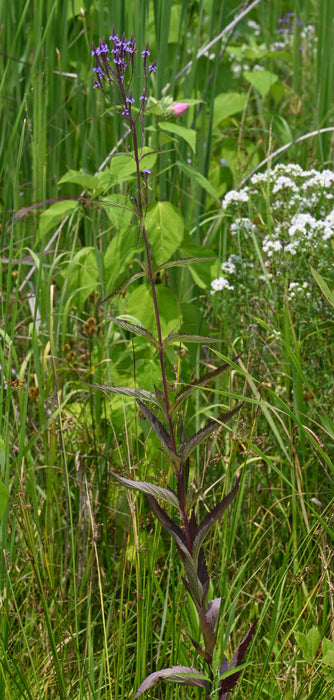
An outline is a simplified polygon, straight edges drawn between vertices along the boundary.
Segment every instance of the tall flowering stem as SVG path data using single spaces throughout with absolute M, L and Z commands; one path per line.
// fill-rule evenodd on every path
M 149 63 L 150 52 L 148 43 L 141 53 L 144 85 L 137 107 L 133 95 L 133 83 L 137 50 L 133 34 L 128 41 L 123 33 L 121 40 L 116 34 L 114 29 L 109 39 L 111 43 L 110 48 L 104 37 L 97 47 L 93 44 L 92 54 L 95 58 L 95 66 L 93 70 L 96 76 L 94 87 L 100 90 L 108 101 L 121 116 L 128 122 L 133 144 L 134 157 L 136 166 L 137 194 L 133 198 L 139 223 L 139 238 L 143 236 L 148 266 L 148 276 L 151 288 L 157 331 L 158 349 L 167 419 L 173 452 L 175 456 L 174 467 L 185 530 L 188 548 L 191 553 L 191 543 L 189 522 L 186 510 L 185 497 L 182 479 L 182 465 L 178 466 L 177 452 L 174 427 L 171 414 L 159 310 L 154 279 L 151 253 L 145 223 L 148 200 L 148 178 L 151 173 L 141 167 L 145 112 L 148 95 L 149 76 L 157 70 L 156 62 Z M 141 124 L 142 144 L 138 143 L 137 123 Z
M 136 166 L 136 195 L 132 197 L 139 224 L 139 240 L 142 236 L 146 253 L 148 278 L 151 288 L 157 331 L 157 338 L 154 343 L 158 350 L 164 392 L 156 391 L 157 402 L 163 410 L 168 423 L 168 431 L 145 403 L 145 393 L 137 390 L 134 394 L 141 409 L 166 450 L 174 471 L 177 483 L 177 491 L 160 487 L 149 482 L 133 481 L 117 475 L 113 475 L 124 486 L 144 492 L 154 514 L 174 539 L 187 576 L 183 581 L 196 607 L 204 644 L 204 649 L 193 639 L 194 648 L 206 665 L 206 675 L 192 667 L 176 666 L 150 674 L 141 685 L 134 698 L 140 696 L 161 678 L 178 681 L 205 689 L 207 698 L 211 697 L 215 680 L 212 664 L 214 650 L 216 643 L 215 628 L 218 621 L 221 598 L 216 598 L 208 602 L 210 580 L 202 545 L 206 536 L 236 496 L 239 488 L 239 478 L 231 491 L 209 511 L 201 522 L 197 523 L 195 509 L 189 505 L 188 490 L 188 477 L 189 455 L 217 429 L 217 420 L 211 420 L 187 440 L 182 427 L 178 449 L 176 445 L 173 415 L 188 393 L 207 383 L 228 367 L 226 363 L 201 378 L 200 384 L 196 381 L 188 385 L 187 390 L 179 393 L 177 400 L 172 405 L 169 396 L 162 334 L 151 252 L 145 223 L 148 204 L 148 179 L 152 172 L 143 167 L 144 125 L 150 75 L 157 70 L 155 62 L 149 63 L 150 52 L 148 42 L 141 54 L 143 88 L 137 104 L 133 95 L 133 85 L 137 51 L 133 35 L 127 40 L 124 34 L 121 39 L 112 31 L 110 48 L 105 40 L 100 40 L 98 47 L 93 46 L 92 54 L 95 58 L 95 88 L 99 89 L 118 114 L 128 123 L 133 145 L 133 155 Z M 241 665 L 256 626 L 255 622 L 239 645 L 229 665 L 224 657 L 220 667 L 220 675 Z M 241 671 L 237 671 L 225 679 L 219 679 L 218 700 L 226 700 L 227 694 L 236 683 Z M 178 510 L 183 528 L 160 506 L 157 498 L 162 499 Z M 174 103 L 173 116 L 184 113 L 189 104 Z M 221 422 L 226 422 L 240 409 L 240 405 L 220 417 Z M 129 395 L 129 388 L 117 387 L 117 393 Z M 194 336 L 196 342 L 203 341 L 200 337 Z

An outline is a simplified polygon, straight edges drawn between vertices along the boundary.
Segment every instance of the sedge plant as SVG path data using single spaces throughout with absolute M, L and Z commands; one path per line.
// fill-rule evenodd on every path
M 133 397 L 151 428 L 157 436 L 174 475 L 175 488 L 165 487 L 146 481 L 136 481 L 114 474 L 116 480 L 124 486 L 144 493 L 154 515 L 175 541 L 176 548 L 185 569 L 184 585 L 197 611 L 203 642 L 191 639 L 196 652 L 201 660 L 200 667 L 178 665 L 152 672 L 142 683 L 134 696 L 139 697 L 160 680 L 201 688 L 207 698 L 215 691 L 219 700 L 224 700 L 237 683 L 248 647 L 255 632 L 257 619 L 253 623 L 235 651 L 229 664 L 225 656 L 216 660 L 216 629 L 219 619 L 221 597 L 209 599 L 210 579 L 203 546 L 204 540 L 236 496 L 239 488 L 239 477 L 231 491 L 198 521 L 198 510 L 190 478 L 190 456 L 223 424 L 233 417 L 241 408 L 241 403 L 216 419 L 211 419 L 191 436 L 186 437 L 180 414 L 181 405 L 194 392 L 216 378 L 231 365 L 226 362 L 196 380 L 184 386 L 171 398 L 165 358 L 167 347 L 188 343 L 200 343 L 214 341 L 218 339 L 196 335 L 182 334 L 177 327 L 163 337 L 156 286 L 157 276 L 163 267 L 154 268 L 146 219 L 149 195 L 149 179 L 151 172 L 145 165 L 144 133 L 150 76 L 158 70 L 155 61 L 150 63 L 149 43 L 139 56 L 133 34 L 128 41 L 124 34 L 120 39 L 113 29 L 109 45 L 104 38 L 91 52 L 95 59 L 95 87 L 102 92 L 105 98 L 126 122 L 132 143 L 132 152 L 128 154 L 135 166 L 135 192 L 132 196 L 133 211 L 138 227 L 138 242 L 143 241 L 144 251 L 143 269 L 150 288 L 156 326 L 155 335 L 143 326 L 123 318 L 113 318 L 114 323 L 123 330 L 144 337 L 158 354 L 161 373 L 161 388 L 155 386 L 155 392 L 135 387 L 94 385 L 108 392 Z M 138 62 L 140 67 L 142 86 L 140 97 L 135 98 L 137 91 Z M 176 511 L 177 518 L 172 517 L 159 502 L 163 502 Z M 174 115 L 187 107 L 176 105 Z M 160 413 L 160 418 L 147 404 L 153 405 Z

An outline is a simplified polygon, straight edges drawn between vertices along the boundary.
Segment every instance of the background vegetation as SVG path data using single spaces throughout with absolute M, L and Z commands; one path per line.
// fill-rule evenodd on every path
M 173 0 L 101 3 L 88 0 L 2 1 L 0 8 L 1 339 L 0 464 L 0 698 L 131 699 L 147 673 L 176 663 L 189 665 L 193 654 L 188 636 L 199 637 L 196 613 L 188 602 L 173 544 L 152 518 L 144 498 L 117 486 L 110 471 L 167 485 L 164 456 L 133 400 L 90 388 L 91 384 L 136 386 L 150 390 L 160 382 L 158 358 L 144 338 L 133 338 L 113 323 L 112 316 L 123 314 L 155 331 L 149 291 L 142 276 L 143 256 L 131 218 L 132 174 L 116 155 L 130 148 L 124 123 L 93 89 L 91 43 L 115 31 L 135 36 L 139 52 L 148 40 L 158 68 L 151 81 L 150 95 L 158 101 L 165 95 L 191 103 L 184 116 L 168 120 L 153 107 L 145 137 L 151 156 L 151 201 L 159 204 L 160 236 L 155 237 L 157 210 L 151 210 L 154 265 L 198 256 L 209 260 L 161 269 L 157 291 L 164 336 L 179 324 L 183 332 L 219 336 L 221 344 L 172 348 L 166 354 L 169 383 L 174 390 L 242 351 L 240 360 L 212 386 L 190 399 L 183 417 L 186 433 L 200 428 L 205 419 L 230 409 L 242 396 L 245 406 L 227 429 L 220 430 L 190 465 L 195 487 L 211 507 L 233 485 L 237 470 L 242 475 L 239 496 L 210 540 L 208 557 L 215 591 L 223 600 L 220 644 L 228 658 L 256 616 L 261 619 L 247 656 L 247 666 L 233 697 L 243 698 L 329 698 L 334 693 L 333 508 L 333 310 L 312 278 L 311 265 L 333 289 L 333 251 L 330 234 L 323 245 L 313 241 L 300 256 L 269 255 L 263 244 L 266 235 L 291 225 L 293 191 L 283 189 L 278 209 L 269 176 L 259 190 L 251 174 L 295 163 L 306 172 L 333 170 L 332 125 L 334 7 L 331 0 L 256 1 L 237 25 L 222 33 L 244 7 L 233 0 Z M 330 174 L 326 183 L 309 186 L 312 216 L 323 221 L 330 213 Z M 215 283 L 232 254 L 243 261 L 227 288 Z M 189 698 L 189 690 L 157 685 L 150 698 Z M 246 191 L 249 201 L 224 208 L 220 203 L 229 190 Z M 245 217 L 255 226 L 248 237 L 230 225 Z M 306 280 L 310 294 L 291 295 L 291 282 L 301 287 Z

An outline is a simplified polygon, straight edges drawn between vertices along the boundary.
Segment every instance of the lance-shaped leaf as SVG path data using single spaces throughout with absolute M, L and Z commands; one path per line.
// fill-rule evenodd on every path
M 128 321 L 115 317 L 109 317 L 109 321 L 110 320 L 124 330 L 129 331 L 135 334 L 143 337 L 147 339 L 150 343 L 156 347 L 158 347 L 158 342 L 154 336 L 145 328 L 142 326 L 137 325 Z
M 202 522 L 198 525 L 196 534 L 193 543 L 193 555 L 196 560 L 202 544 L 209 531 L 222 516 L 224 512 L 237 494 L 240 482 L 240 477 L 234 487 L 205 517 Z
M 230 663 L 226 666 L 226 659 L 224 659 L 221 668 L 221 675 L 227 671 L 242 665 L 249 645 L 254 634 L 258 620 L 257 618 L 246 634 L 239 645 L 232 658 Z M 242 668 L 234 673 L 222 679 L 219 688 L 219 700 L 227 700 L 227 695 L 235 686 L 241 673 Z
M 147 390 L 130 387 L 109 385 L 91 384 L 85 382 L 85 385 L 91 388 L 96 389 L 100 389 L 108 393 L 120 395 L 130 397 L 138 400 L 145 401 L 149 401 L 155 404 L 160 408 L 164 410 L 160 403 L 159 397 L 153 392 L 147 391 Z
M 141 272 L 137 272 L 129 276 L 122 280 L 118 286 L 105 298 L 101 302 L 101 304 L 104 304 L 117 296 L 129 286 L 136 280 L 141 278 L 145 276 L 145 271 Z
M 221 604 L 221 597 L 217 597 L 219 598 L 212 599 L 209 604 L 206 613 L 206 617 L 208 622 L 211 626 L 214 631 L 215 629 L 219 615 L 220 608 Z
M 203 336 L 199 335 L 176 333 L 172 330 L 168 336 L 166 336 L 163 342 L 163 348 L 164 350 L 167 346 L 176 342 L 180 343 L 184 342 L 185 343 L 215 343 L 220 342 L 223 340 L 219 337 Z
M 193 450 L 197 447 L 212 433 L 219 428 L 221 423 L 225 423 L 239 411 L 242 405 L 242 403 L 230 411 L 220 416 L 216 419 L 211 420 L 201 429 L 190 438 L 179 453 L 182 463 L 187 459 Z
M 169 434 L 163 425 L 159 420 L 148 408 L 140 399 L 137 399 L 137 402 L 142 412 L 163 445 L 167 452 L 174 465 L 177 460 L 178 462 L 177 456 L 173 450 L 171 438 Z
M 212 658 L 212 654 L 216 643 L 215 632 L 215 628 L 219 613 L 220 607 L 221 597 L 216 599 L 212 600 L 208 607 L 208 611 L 205 611 L 204 604 L 199 611 L 199 618 L 202 632 L 205 643 L 205 651 L 208 657 Z
M 180 666 L 172 666 L 172 667 L 155 672 L 149 675 L 140 686 L 133 698 L 137 698 L 157 683 L 161 679 L 167 682 L 173 682 L 185 685 L 200 687 L 206 689 L 209 682 L 209 679 L 202 673 L 192 667 Z
M 184 267 L 188 268 L 190 264 L 194 263 L 207 262 L 214 262 L 218 257 L 213 255 L 209 255 L 207 256 L 197 256 L 182 258 L 175 259 L 164 262 L 155 269 L 154 275 L 156 275 L 163 270 L 168 269 L 175 267 Z
M 168 488 L 160 487 L 156 485 L 149 482 L 141 481 L 136 481 L 125 478 L 118 475 L 113 472 L 110 472 L 119 483 L 128 488 L 135 490 L 151 495 L 156 498 L 159 498 L 167 502 L 171 505 L 175 507 L 180 511 L 180 505 L 176 493 L 172 490 Z
M 176 396 L 174 401 L 170 408 L 171 416 L 181 404 L 184 400 L 188 396 L 199 387 L 204 386 L 211 380 L 216 378 L 220 374 L 231 366 L 230 363 L 226 362 L 214 370 L 207 373 L 202 377 L 181 389 Z M 232 361 L 235 362 L 238 360 L 242 353 L 234 357 Z
M 152 510 L 159 521 L 168 531 L 174 538 L 182 561 L 186 572 L 189 586 L 188 590 L 196 605 L 200 608 L 203 600 L 203 588 L 198 576 L 196 564 L 188 549 L 185 534 L 169 515 L 161 507 L 153 496 L 146 494 Z

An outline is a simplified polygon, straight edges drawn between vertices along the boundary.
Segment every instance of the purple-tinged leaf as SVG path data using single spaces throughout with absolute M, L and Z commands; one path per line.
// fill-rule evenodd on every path
M 141 481 L 136 481 L 125 478 L 111 472 L 111 473 L 117 481 L 125 487 L 145 493 L 161 499 L 180 510 L 180 505 L 176 494 L 172 489 L 157 486 L 149 482 Z
M 196 641 L 191 637 L 190 638 L 190 639 L 193 645 L 197 652 L 201 657 L 205 659 L 207 658 L 207 654 L 206 653 Z
M 242 665 L 249 645 L 255 632 L 256 627 L 259 619 L 257 618 L 244 637 L 238 646 L 230 662 L 224 672 L 227 670 L 231 670 Z M 226 700 L 228 692 L 230 692 L 235 686 L 239 678 L 242 669 L 227 677 L 222 679 L 219 688 L 219 700 Z
M 208 622 L 211 626 L 214 631 L 215 629 L 219 615 L 220 608 L 221 604 L 221 597 L 217 597 L 219 598 L 212 599 L 209 604 L 207 609 L 206 616 Z M 221 673 L 223 673 L 222 670 Z M 226 669 L 227 671 L 227 666 Z
M 154 497 L 146 492 L 146 496 L 149 503 L 153 512 L 159 521 L 168 531 L 174 538 L 178 547 L 179 547 L 182 552 L 188 552 L 187 547 L 186 539 L 185 535 L 181 529 L 174 521 L 164 510 L 158 503 Z
M 137 402 L 142 412 L 156 434 L 169 455 L 174 462 L 176 456 L 173 451 L 171 439 L 169 434 L 163 425 L 158 419 L 139 398 Z
M 192 667 L 180 666 L 173 666 L 166 669 L 162 669 L 151 674 L 145 679 L 138 689 L 134 698 L 137 698 L 152 687 L 161 679 L 167 682 L 171 682 L 198 687 L 206 689 L 209 682 L 209 679 L 202 673 Z
M 193 556 L 196 557 L 206 536 L 209 531 L 222 516 L 224 512 L 236 496 L 239 488 L 240 479 L 238 479 L 234 487 L 205 517 L 198 527 L 193 543 Z
M 176 411 L 176 409 L 179 407 L 186 397 L 190 395 L 193 391 L 202 386 L 204 386 L 211 380 L 219 376 L 222 372 L 231 367 L 230 363 L 226 362 L 214 370 L 207 373 L 195 381 L 181 389 L 176 396 L 174 401 L 170 408 L 171 415 Z M 235 363 L 239 359 L 242 353 L 240 353 L 231 360 Z
M 196 433 L 188 440 L 179 454 L 182 461 L 183 462 L 188 458 L 192 451 L 196 448 L 211 434 L 215 431 L 219 429 L 221 423 L 225 423 L 239 411 L 242 405 L 242 403 L 236 407 L 228 412 L 220 416 L 216 419 L 211 420 L 201 429 Z
M 159 521 L 168 531 L 174 538 L 187 575 L 188 585 L 187 589 L 198 607 L 202 606 L 203 596 L 203 589 L 200 581 L 198 577 L 196 564 L 188 549 L 185 535 L 181 529 L 160 506 L 154 497 L 148 494 L 146 494 L 147 499 L 149 502 L 153 512 Z
M 208 589 L 210 581 L 204 552 L 203 548 L 201 548 L 198 555 L 197 568 L 198 577 L 203 587 L 208 593 Z M 196 562 L 195 557 L 193 552 L 193 557 Z M 201 602 L 204 603 L 204 600 Z

